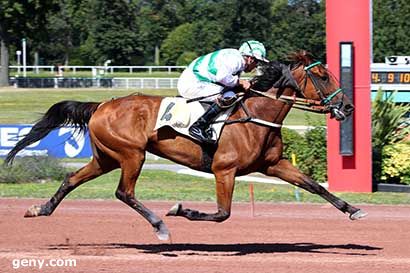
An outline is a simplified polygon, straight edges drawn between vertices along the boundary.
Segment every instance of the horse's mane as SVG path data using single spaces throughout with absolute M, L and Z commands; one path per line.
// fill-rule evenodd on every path
M 261 65 L 258 69 L 260 74 L 256 76 L 251 80 L 253 88 L 260 91 L 266 91 L 269 89 L 281 78 L 282 74 L 282 65 L 280 62 L 276 61 L 269 61 L 271 62 Z
M 271 61 L 268 63 L 261 65 L 259 68 L 260 75 L 255 76 L 252 80 L 253 88 L 262 91 L 266 91 L 274 86 L 278 87 L 282 87 L 288 76 L 289 70 L 301 65 L 305 66 L 310 64 L 315 59 L 313 55 L 309 52 L 305 50 L 297 50 L 299 51 L 292 52 L 288 54 L 285 61 Z

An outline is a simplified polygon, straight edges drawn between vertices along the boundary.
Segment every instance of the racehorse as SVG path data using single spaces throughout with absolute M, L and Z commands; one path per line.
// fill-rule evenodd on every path
M 89 163 L 75 172 L 68 174 L 55 194 L 48 202 L 39 206 L 32 206 L 25 212 L 25 217 L 50 216 L 66 195 L 80 185 L 88 181 L 120 167 L 121 175 L 118 187 L 115 193 L 116 197 L 142 215 L 153 227 L 159 239 L 166 241 L 169 237 L 169 231 L 161 219 L 136 199 L 134 189 L 144 161 L 146 151 L 197 170 L 213 173 L 216 180 L 217 211 L 213 213 L 206 213 L 184 208 L 179 204 L 175 205 L 166 216 L 181 216 L 191 220 L 198 220 L 222 222 L 230 217 L 235 177 L 253 172 L 259 172 L 269 176 L 277 177 L 312 193 L 319 195 L 353 220 L 364 217 L 366 213 L 335 196 L 309 177 L 303 174 L 282 155 L 283 147 L 280 126 L 293 105 L 303 103 L 303 108 L 322 113 L 330 113 L 332 117 L 341 120 L 352 113 L 354 108 L 349 99 L 339 87 L 336 78 L 319 62 L 315 62 L 311 55 L 304 50 L 293 54 L 289 65 L 280 64 L 281 70 L 272 62 L 262 70 L 262 74 L 253 80 L 253 88 L 237 106 L 225 125 L 217 145 L 204 145 L 167 127 L 154 130 L 160 104 L 163 96 L 131 95 L 104 102 L 88 102 L 64 101 L 54 104 L 32 128 L 30 132 L 16 144 L 6 157 L 5 164 L 11 164 L 17 153 L 25 147 L 43 138 L 53 129 L 68 125 L 72 125 L 83 131 L 88 129 L 92 147 L 93 157 Z

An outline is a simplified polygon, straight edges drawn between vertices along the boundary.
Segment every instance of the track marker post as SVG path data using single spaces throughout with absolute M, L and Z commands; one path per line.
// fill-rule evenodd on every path
M 249 191 L 250 205 L 251 213 L 251 217 L 255 217 L 255 213 L 254 200 L 254 185 L 251 181 L 251 183 L 249 183 Z
M 300 202 L 300 192 L 298 187 L 296 186 L 294 186 L 294 190 L 295 198 L 297 202 Z M 296 167 L 297 167 L 296 155 L 297 154 L 293 153 L 291 154 L 292 164 L 293 165 Z

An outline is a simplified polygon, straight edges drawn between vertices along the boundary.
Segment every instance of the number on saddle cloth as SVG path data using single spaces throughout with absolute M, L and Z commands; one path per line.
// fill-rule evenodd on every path
M 171 109 L 175 106 L 175 103 L 173 102 L 169 104 L 166 109 L 164 113 L 160 119 L 160 120 L 164 120 L 169 121 L 172 117 Z
M 158 116 L 155 129 L 157 129 L 165 125 L 168 125 L 172 127 L 176 127 L 185 128 L 189 126 L 190 122 L 190 111 L 187 111 L 187 104 L 185 99 L 172 97 L 167 97 L 162 100 L 160 108 L 158 112 Z

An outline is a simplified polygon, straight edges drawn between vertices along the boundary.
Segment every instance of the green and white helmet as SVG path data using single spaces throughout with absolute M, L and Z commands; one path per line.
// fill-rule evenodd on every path
M 270 61 L 265 58 L 266 56 L 266 50 L 264 46 L 261 42 L 255 40 L 251 40 L 245 42 L 240 46 L 239 51 L 242 55 L 249 56 L 256 58 L 256 59 L 264 62 L 268 62 Z

